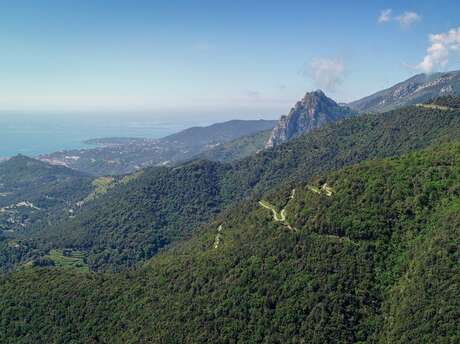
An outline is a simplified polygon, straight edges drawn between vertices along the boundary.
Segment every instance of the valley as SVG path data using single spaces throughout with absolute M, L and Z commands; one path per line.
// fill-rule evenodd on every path
M 94 271 L 117 271 L 132 267 L 152 257 L 165 248 L 191 235 L 196 230 L 223 212 L 236 206 L 239 202 L 252 197 L 264 200 L 263 195 L 277 187 L 294 184 L 324 172 L 338 169 L 365 160 L 401 155 L 407 152 L 460 138 L 460 119 L 457 111 L 448 111 L 414 106 L 393 111 L 381 116 L 377 114 L 353 116 L 337 123 L 324 126 L 272 149 L 265 150 L 247 158 L 229 163 L 223 163 L 198 160 L 185 163 L 174 168 L 162 167 L 152 167 L 125 177 L 104 177 L 89 181 L 87 191 L 74 201 L 71 214 L 58 217 L 47 225 L 32 230 L 34 235 L 18 233 L 22 243 L 44 252 L 52 248 L 62 249 L 71 248 L 86 252 L 90 269 Z M 336 191 L 322 183 L 312 191 L 327 196 Z M 23 259 L 29 259 L 30 255 L 26 254 Z

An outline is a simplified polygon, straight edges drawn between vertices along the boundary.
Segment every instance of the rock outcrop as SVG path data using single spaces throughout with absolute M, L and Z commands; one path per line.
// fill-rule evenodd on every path
M 307 93 L 302 100 L 296 103 L 287 116 L 282 116 L 273 130 L 266 144 L 266 148 L 270 148 L 288 141 L 291 139 L 309 131 L 320 127 L 328 123 L 334 122 L 355 113 L 349 108 L 338 104 L 333 100 L 327 97 L 320 89 L 316 91 Z

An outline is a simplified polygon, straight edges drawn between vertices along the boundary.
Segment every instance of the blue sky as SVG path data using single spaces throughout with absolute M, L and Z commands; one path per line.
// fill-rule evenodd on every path
M 73 0 L 13 0 L 0 2 L 0 110 L 55 111 L 185 111 L 213 111 L 253 115 L 259 113 L 274 117 L 284 112 L 308 90 L 322 88 L 337 101 L 349 101 L 369 94 L 423 71 L 460 69 L 460 59 L 455 32 L 449 36 L 449 30 L 460 28 L 460 5 L 455 1 L 247 1 Z M 428 47 L 438 42 L 429 38 L 429 34 L 444 34 L 440 39 L 445 46 L 441 56 L 434 51 L 426 59 Z

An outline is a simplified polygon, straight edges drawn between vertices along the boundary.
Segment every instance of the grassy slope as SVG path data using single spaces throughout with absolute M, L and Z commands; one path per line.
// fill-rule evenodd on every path
M 8 342 L 68 341 L 121 343 L 150 342 L 182 343 L 187 342 L 304 342 L 314 343 L 337 342 L 417 343 L 424 342 L 451 343 L 459 340 L 459 296 L 460 291 L 458 250 L 460 219 L 460 144 L 456 143 L 410 154 L 402 158 L 367 162 L 311 180 L 297 187 L 294 199 L 289 199 L 290 190 L 265 196 L 268 201 L 287 208 L 287 220 L 296 226 L 298 232 L 287 231 L 284 225 L 274 221 L 269 211 L 260 207 L 254 198 L 223 215 L 193 238 L 154 258 L 143 268 L 133 272 L 116 274 L 75 274 L 68 270 L 26 269 L 12 274 L 0 284 L 0 340 Z M 326 182 L 335 190 L 331 197 L 312 192 L 309 186 L 321 186 Z M 222 225 L 222 240 L 217 250 L 213 245 L 218 225 Z

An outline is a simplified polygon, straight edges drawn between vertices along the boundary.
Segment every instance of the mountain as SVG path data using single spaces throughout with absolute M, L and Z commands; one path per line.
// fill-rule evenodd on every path
M 326 96 L 320 89 L 306 94 L 302 100 L 296 103 L 287 116 L 282 116 L 273 130 L 271 135 L 267 141 L 266 148 L 270 148 L 283 143 L 304 133 L 322 126 L 352 115 L 353 111 L 347 107 L 338 105 L 336 102 Z
M 206 226 L 192 238 L 158 255 L 137 270 L 115 274 L 84 273 L 71 269 L 24 268 L 0 280 L 0 341 L 7 343 L 77 342 L 92 343 L 303 343 L 455 343 L 459 341 L 460 291 L 458 244 L 460 240 L 460 141 L 435 146 L 423 151 L 416 151 L 398 158 L 368 161 L 303 181 L 299 184 L 246 201 Z
M 216 146 L 192 158 L 195 159 L 200 159 L 213 161 L 228 162 L 245 158 L 263 150 L 267 141 L 271 134 L 271 129 L 266 131 L 261 131 L 254 134 L 242 137 Z
M 4 230 L 9 232 L 27 229 L 30 225 L 48 218 L 50 214 L 63 213 L 65 209 L 69 210 L 75 207 L 75 203 L 81 200 L 91 192 L 92 188 L 91 184 L 92 178 L 86 174 L 61 166 L 55 166 L 21 155 L 19 155 L 0 163 L 0 232 Z
M 23 241 L 27 243 L 37 239 L 44 251 L 54 248 L 73 249 L 86 252 L 86 261 L 92 270 L 120 270 L 152 257 L 167 245 L 190 234 L 198 225 L 206 222 L 226 205 L 230 203 L 230 198 L 225 193 L 224 177 L 230 166 L 204 161 L 195 161 L 176 168 L 159 167 L 146 169 L 131 178 L 128 182 L 115 185 L 104 194 L 88 203 L 76 212 L 74 216 L 30 234 L 32 239 Z
M 54 166 L 32 158 L 22 155 L 18 155 L 0 163 L 0 186 L 14 189 L 27 190 L 28 187 L 50 182 L 55 181 L 60 181 L 65 179 L 84 176 L 86 174 L 61 166 Z
M 261 131 L 272 129 L 276 123 L 276 121 L 268 120 L 232 120 L 222 123 L 218 123 L 205 127 L 194 127 L 186 129 L 180 132 L 163 138 L 160 141 L 174 143 L 179 143 L 190 147 L 197 146 L 213 146 L 234 140 L 238 138 L 254 134 Z
M 389 88 L 348 104 L 349 107 L 360 112 L 383 112 L 407 105 L 414 105 L 420 103 L 424 103 L 432 99 L 443 96 L 452 95 L 460 95 L 460 71 L 452 71 L 452 72 L 428 74 L 419 74 L 412 77 L 407 80 L 397 84 Z
M 149 168 L 131 177 L 129 181 L 115 185 L 104 194 L 78 210 L 74 217 L 35 232 L 36 241 L 30 238 L 32 245 L 40 245 L 44 250 L 52 248 L 73 249 L 84 252 L 90 268 L 94 270 L 119 270 L 136 264 L 155 255 L 162 249 L 180 239 L 191 236 L 199 227 L 212 219 L 221 212 L 234 206 L 248 197 L 258 197 L 271 190 L 309 179 L 315 175 L 338 169 L 365 160 L 400 155 L 409 151 L 460 138 L 460 111 L 434 107 L 417 107 L 413 106 L 389 112 L 384 115 L 372 114 L 353 116 L 302 135 L 284 144 L 229 164 L 204 161 L 194 161 L 172 168 L 165 167 Z
M 205 127 L 193 127 L 172 135 L 159 139 L 125 138 L 117 138 L 95 139 L 86 142 L 99 146 L 95 148 L 64 151 L 41 156 L 40 160 L 57 165 L 63 165 L 70 168 L 94 175 L 119 175 L 129 173 L 150 166 L 160 166 L 173 165 L 189 159 L 209 149 L 244 136 L 271 129 L 275 126 L 276 121 L 262 120 L 234 120 L 215 124 Z

